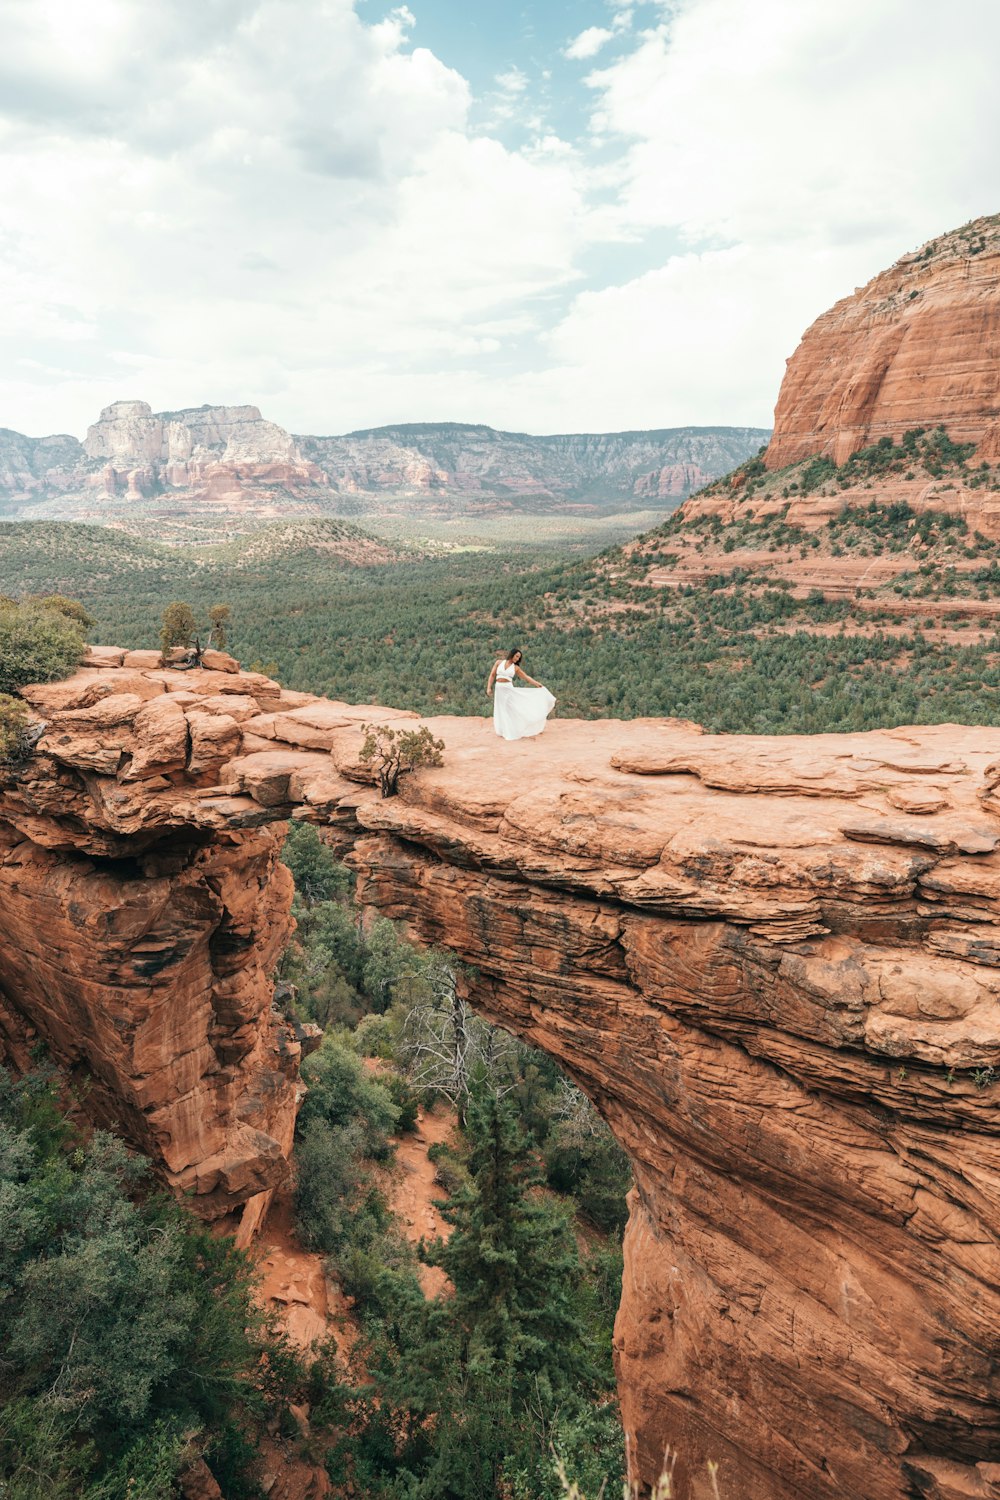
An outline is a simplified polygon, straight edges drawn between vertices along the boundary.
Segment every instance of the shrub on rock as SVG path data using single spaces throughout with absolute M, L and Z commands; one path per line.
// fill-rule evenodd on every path
M 22 603 L 6 601 L 0 603 L 0 693 L 10 694 L 29 684 L 52 681 L 70 675 L 83 656 L 85 647 L 81 622 L 68 616 L 62 608 L 53 608 L 40 601 L 29 600 Z
M 443 740 L 435 739 L 427 727 L 423 726 L 418 730 L 396 730 L 388 726 L 366 724 L 361 727 L 366 736 L 359 757 L 363 763 L 371 766 L 378 778 L 382 797 L 386 798 L 397 794 L 400 775 L 421 767 L 441 766 L 443 762 L 441 753 L 445 748 Z
M 0 765 L 10 765 L 21 761 L 25 756 L 29 748 L 28 728 L 29 722 L 27 709 L 21 701 L 7 694 L 0 694 Z

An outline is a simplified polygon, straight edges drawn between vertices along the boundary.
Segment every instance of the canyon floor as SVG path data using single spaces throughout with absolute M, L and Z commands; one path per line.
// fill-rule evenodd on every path
M 275 1309 L 295 1346 L 306 1352 L 316 1342 L 332 1337 L 340 1353 L 348 1359 L 357 1336 L 351 1304 L 325 1269 L 323 1256 L 304 1249 L 295 1234 L 288 1191 L 278 1194 L 254 1242 L 254 1253 L 261 1270 L 261 1297 Z M 421 1110 L 415 1130 L 395 1139 L 395 1160 L 385 1179 L 384 1188 L 389 1208 L 403 1236 L 415 1247 L 422 1241 L 447 1236 L 449 1228 L 434 1205 L 443 1192 L 427 1154 L 430 1147 L 448 1140 L 455 1129 L 454 1115 L 440 1107 L 430 1112 Z M 420 1266 L 420 1280 L 426 1296 L 438 1296 L 447 1285 L 447 1277 L 439 1267 Z

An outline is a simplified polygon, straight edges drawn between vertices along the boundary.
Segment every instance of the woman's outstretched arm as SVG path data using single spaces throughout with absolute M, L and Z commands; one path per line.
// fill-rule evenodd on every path
M 515 669 L 517 676 L 531 685 L 537 687 L 542 686 L 539 682 L 529 676 L 518 666 Z

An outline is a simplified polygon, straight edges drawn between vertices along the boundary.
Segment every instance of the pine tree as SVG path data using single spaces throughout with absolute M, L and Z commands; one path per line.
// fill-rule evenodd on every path
M 453 1228 L 449 1240 L 424 1247 L 425 1260 L 446 1270 L 454 1291 L 437 1298 L 395 1296 L 393 1312 L 384 1311 L 367 1354 L 367 1369 L 380 1393 L 377 1413 L 369 1410 L 351 1437 L 357 1477 L 363 1477 L 370 1495 L 404 1494 L 408 1500 L 492 1500 L 511 1493 L 510 1474 L 551 1474 L 548 1424 L 557 1410 L 576 1418 L 606 1386 L 590 1355 L 581 1286 L 584 1277 L 567 1215 L 536 1192 L 540 1175 L 511 1100 L 478 1093 L 471 1101 L 464 1133 L 469 1147 L 469 1180 L 438 1208 Z M 406 1474 L 408 1487 L 380 1489 L 380 1479 Z M 387 1450 L 386 1430 L 396 1435 Z
M 450 1238 L 429 1248 L 425 1258 L 445 1271 L 455 1288 L 446 1309 L 464 1366 L 502 1384 L 515 1406 L 529 1399 L 542 1384 L 553 1396 L 587 1376 L 586 1333 L 575 1298 L 582 1270 L 567 1213 L 534 1192 L 542 1178 L 512 1103 L 489 1092 L 471 1101 L 466 1127 L 470 1178 L 440 1210 L 453 1229 Z

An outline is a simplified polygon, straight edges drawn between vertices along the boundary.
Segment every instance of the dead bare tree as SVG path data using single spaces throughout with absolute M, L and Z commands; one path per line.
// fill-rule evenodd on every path
M 520 1045 L 514 1038 L 475 1015 L 461 991 L 457 972 L 443 960 L 424 976 L 429 982 L 423 994 L 406 1010 L 401 1027 L 400 1053 L 412 1085 L 439 1093 L 463 1116 L 473 1084 L 479 1082 L 502 1096 L 517 1086 L 517 1073 L 509 1066 Z
M 559 1082 L 558 1094 L 553 1109 L 553 1116 L 563 1126 L 567 1139 L 601 1138 L 608 1132 L 609 1128 L 588 1097 L 569 1078 L 562 1076 Z

